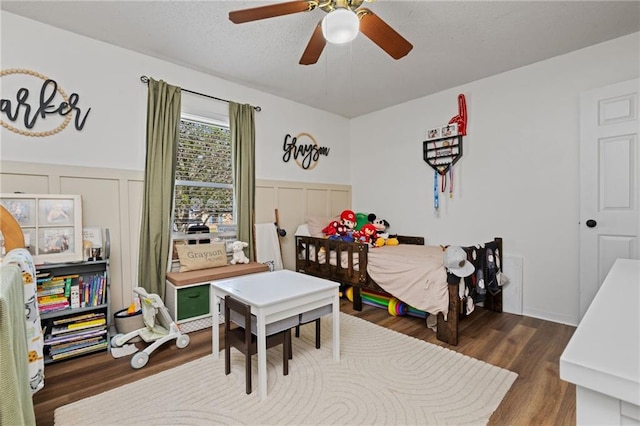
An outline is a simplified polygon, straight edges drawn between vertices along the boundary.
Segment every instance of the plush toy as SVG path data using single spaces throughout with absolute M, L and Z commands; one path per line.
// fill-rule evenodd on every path
M 385 245 L 394 246 L 399 245 L 399 241 L 396 236 L 388 236 L 390 237 L 385 240 Z
M 356 214 L 356 225 L 354 229 L 356 231 L 361 231 L 362 227 L 369 222 L 367 213 L 359 212 L 357 213 Z
M 354 232 L 354 237 L 355 235 L 357 241 L 366 244 L 373 245 L 376 240 L 376 233 L 377 231 L 374 225 L 369 223 L 362 226 L 361 230 Z
M 248 247 L 248 243 L 240 241 L 236 241 L 231 244 L 231 247 L 233 252 L 232 259 L 229 263 L 234 264 L 241 263 L 245 264 L 249 263 L 249 260 L 244 253 L 243 248 Z
M 380 247 L 385 245 L 394 246 L 399 245 L 399 240 L 394 236 L 387 238 L 382 237 L 378 237 L 375 241 L 373 245 L 375 247 Z
M 329 239 L 336 240 L 341 240 L 350 242 L 354 241 L 353 230 L 356 224 L 356 217 L 354 212 L 350 210 L 344 210 L 340 216 L 340 221 L 333 221 L 321 231 L 327 235 Z
M 387 239 L 389 236 L 387 229 L 390 225 L 385 219 L 378 218 L 374 213 L 369 213 L 368 218 L 369 222 L 375 226 L 377 233 L 377 237 L 381 237 Z
M 336 234 L 339 225 L 339 221 L 331 221 L 326 227 L 322 229 L 322 233 L 326 235 L 324 236 L 330 237 Z

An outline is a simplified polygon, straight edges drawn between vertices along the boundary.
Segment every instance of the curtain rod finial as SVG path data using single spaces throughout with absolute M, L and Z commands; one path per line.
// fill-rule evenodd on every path
M 144 75 L 143 74 L 140 78 L 141 82 L 146 83 L 150 82 L 149 81 L 149 77 L 148 77 Z

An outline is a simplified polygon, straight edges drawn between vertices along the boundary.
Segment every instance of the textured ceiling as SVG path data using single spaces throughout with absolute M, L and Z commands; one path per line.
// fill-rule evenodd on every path
M 3 10 L 109 43 L 182 65 L 282 97 L 350 118 L 355 117 L 489 76 L 628 34 L 640 31 L 640 1 L 413 1 L 379 0 L 364 4 L 414 45 L 413 51 L 397 62 L 362 34 L 346 46 L 328 45 L 316 65 L 303 66 L 297 64 L 316 24 L 326 14 L 320 10 L 235 25 L 228 20 L 228 11 L 271 4 L 279 2 L 215 1 L 0 1 Z

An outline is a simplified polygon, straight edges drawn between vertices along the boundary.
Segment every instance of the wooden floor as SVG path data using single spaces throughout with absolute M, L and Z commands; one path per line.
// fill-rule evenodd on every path
M 392 317 L 385 310 L 365 305 L 362 312 L 355 312 L 348 301 L 341 300 L 341 312 L 352 314 L 387 328 L 442 346 L 515 372 L 519 376 L 490 420 L 490 425 L 575 425 L 575 386 L 559 379 L 559 358 L 574 331 L 573 327 L 506 313 L 499 314 L 477 308 L 470 318 L 462 321 L 458 346 L 451 346 L 438 341 L 434 332 L 426 328 L 424 319 L 412 317 Z M 153 353 L 147 366 L 139 370 L 133 370 L 130 366 L 130 357 L 115 359 L 105 352 L 47 365 L 45 371 L 45 387 L 34 396 L 34 401 L 37 424 L 43 426 L 54 424 L 54 410 L 58 407 L 108 390 L 204 356 L 211 352 L 211 334 L 209 329 L 190 333 L 191 342 L 187 348 L 179 350 L 172 344 L 165 344 Z

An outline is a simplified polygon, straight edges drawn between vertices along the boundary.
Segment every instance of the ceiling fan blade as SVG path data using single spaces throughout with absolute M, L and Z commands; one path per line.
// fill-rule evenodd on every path
M 360 8 L 357 12 L 360 22 L 360 31 L 371 40 L 396 60 L 401 58 L 408 54 L 414 46 L 392 28 L 378 16 L 366 8 Z
M 229 12 L 229 19 L 233 22 L 237 24 L 259 20 L 279 16 L 314 10 L 319 3 L 315 0 L 298 0 L 264 6 L 233 11 Z
M 326 41 L 323 35 L 321 27 L 321 21 L 320 21 L 313 32 L 312 36 L 307 45 L 300 60 L 299 64 L 304 65 L 316 64 L 318 60 L 321 55 L 326 44 Z

